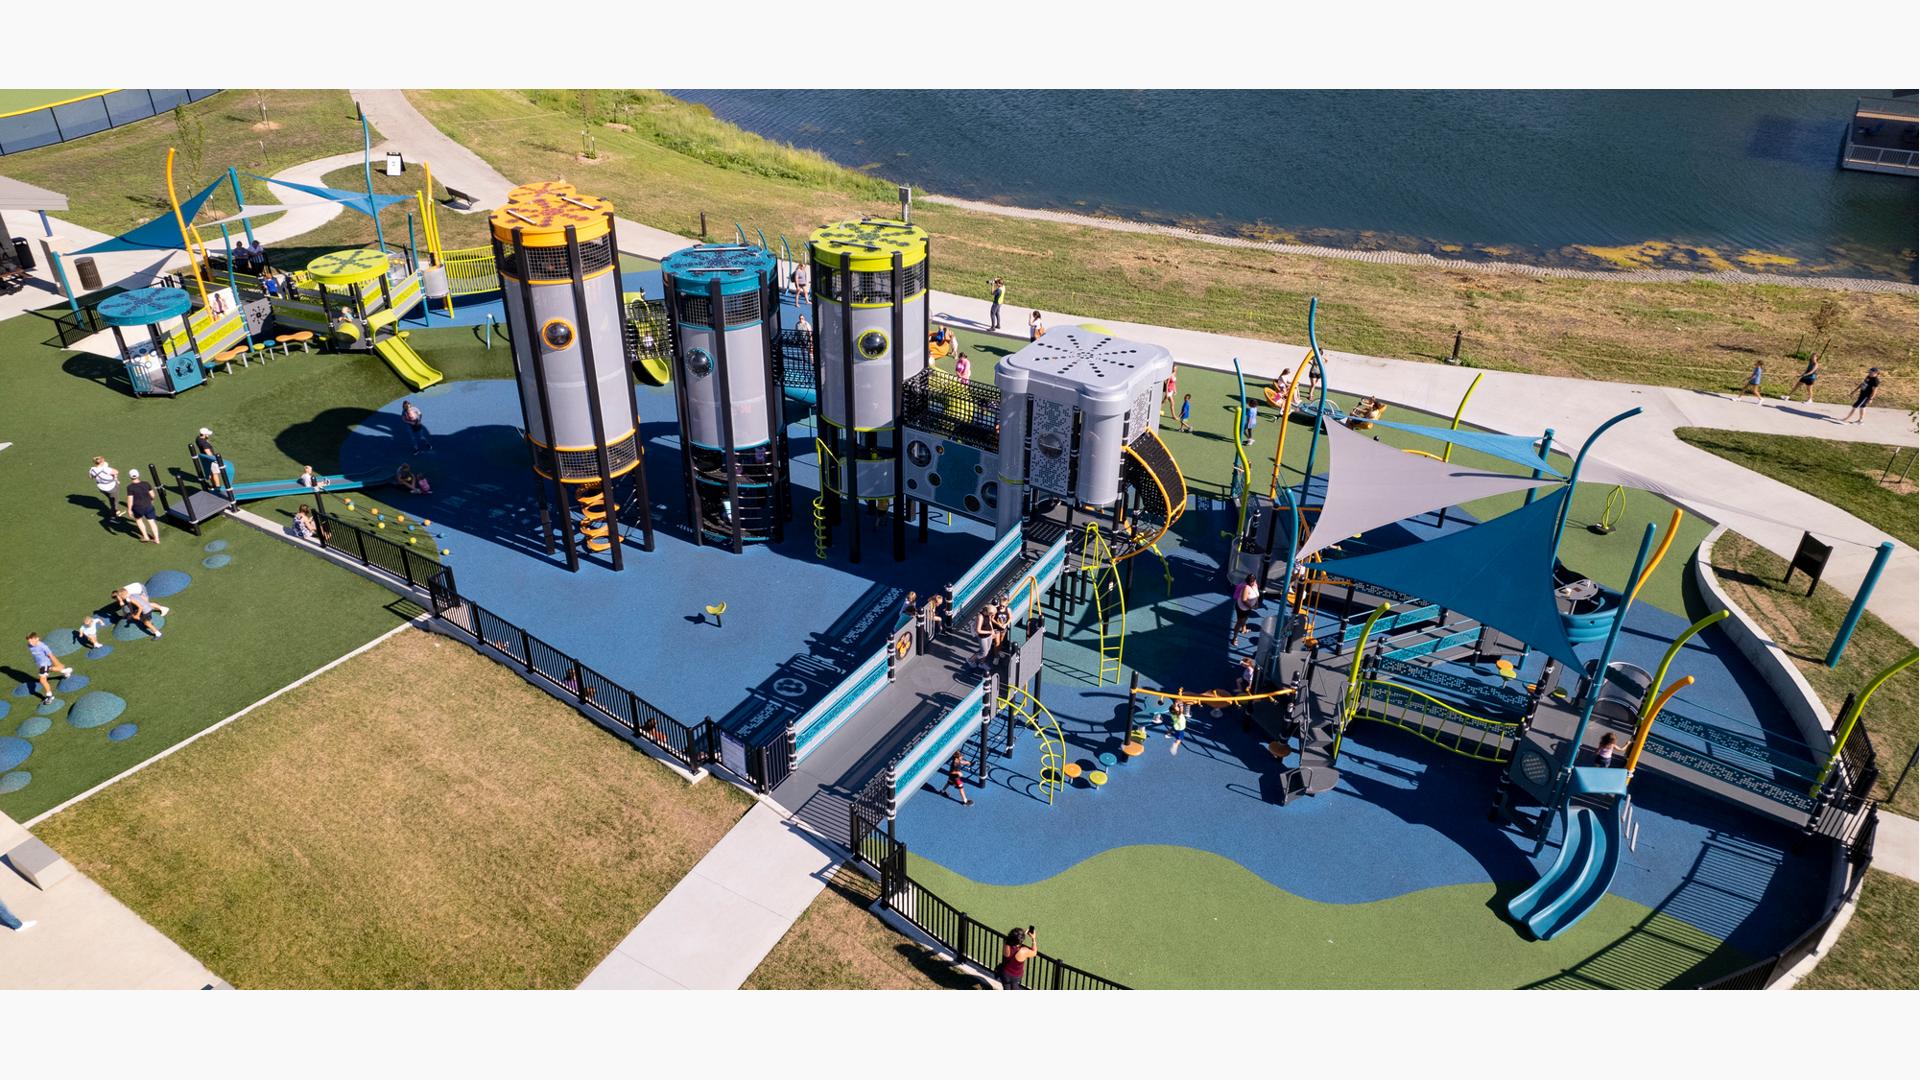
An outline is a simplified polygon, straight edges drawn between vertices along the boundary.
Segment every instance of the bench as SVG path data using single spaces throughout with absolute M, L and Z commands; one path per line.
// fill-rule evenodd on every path
M 468 212 L 474 209 L 477 202 L 475 197 L 450 186 L 446 186 L 447 197 L 442 203 L 457 212 Z
M 46 891 L 74 873 L 73 866 L 38 838 L 30 837 L 12 848 L 7 854 L 7 861 L 17 873 L 41 890 Z

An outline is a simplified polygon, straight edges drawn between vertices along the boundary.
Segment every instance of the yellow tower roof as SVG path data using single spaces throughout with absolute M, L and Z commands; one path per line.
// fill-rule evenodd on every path
M 928 234 L 923 228 L 896 219 L 864 218 L 820 227 L 810 237 L 814 261 L 825 266 L 863 271 L 876 271 L 890 268 L 895 251 L 902 255 L 903 266 L 915 265 L 927 258 Z
M 582 243 L 608 234 L 613 205 L 609 200 L 578 192 L 571 183 L 564 181 L 546 181 L 516 187 L 509 193 L 508 202 L 489 216 L 493 235 L 503 243 L 512 243 L 514 229 L 520 229 L 522 245 L 532 247 L 556 247 L 565 245 L 565 229 L 571 225 Z

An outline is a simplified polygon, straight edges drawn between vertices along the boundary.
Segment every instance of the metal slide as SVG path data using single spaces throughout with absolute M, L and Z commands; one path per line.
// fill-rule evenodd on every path
M 422 390 L 437 384 L 443 380 L 443 374 L 429 365 L 401 336 L 391 336 L 375 343 L 374 351 L 391 366 L 401 379 L 416 390 Z

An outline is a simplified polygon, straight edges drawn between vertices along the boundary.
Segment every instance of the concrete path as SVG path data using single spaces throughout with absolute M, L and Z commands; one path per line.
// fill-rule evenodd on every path
M 1910 880 L 1920 881 L 1920 822 L 1882 810 L 1874 844 L 1874 867 Z
M 763 802 L 747 814 L 589 975 L 579 988 L 590 990 L 677 989 L 737 989 L 745 982 L 819 893 L 845 856 L 791 821 L 783 812 Z
M 44 892 L 4 864 L 0 864 L 0 899 L 18 918 L 38 924 L 23 932 L 0 929 L 0 990 L 99 989 L 199 989 L 227 985 L 183 949 L 108 894 L 105 889 L 61 860 L 57 868 L 43 878 L 49 885 Z M 0 852 L 10 851 L 31 838 L 29 833 L 4 815 L 0 815 Z

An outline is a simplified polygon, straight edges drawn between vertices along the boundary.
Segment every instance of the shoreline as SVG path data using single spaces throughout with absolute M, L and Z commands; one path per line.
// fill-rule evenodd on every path
M 1920 285 L 1896 280 L 1825 275 L 1793 275 L 1753 271 L 1696 271 L 1662 268 L 1630 270 L 1580 269 L 1504 261 L 1450 258 L 1417 252 L 1348 249 L 1270 241 L 1206 232 L 1183 227 L 1055 210 L 1037 209 L 921 192 L 915 201 L 1003 217 L 1051 222 L 1126 233 L 1159 235 L 1214 245 L 1297 256 L 1529 276 L 1628 283 L 1639 282 L 1668 284 L 1701 281 L 1737 285 L 1773 285 L 1847 292 L 1913 295 L 1920 292 Z

